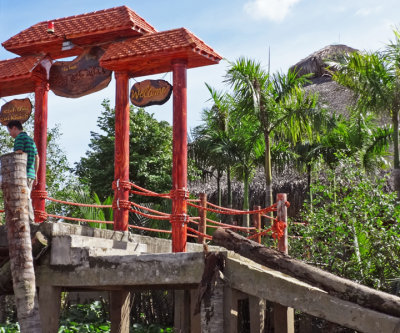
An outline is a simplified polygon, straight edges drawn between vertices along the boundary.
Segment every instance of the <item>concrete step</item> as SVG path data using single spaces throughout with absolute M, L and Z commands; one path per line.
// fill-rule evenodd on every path
M 147 245 L 135 242 L 130 242 L 86 236 L 76 235 L 53 236 L 51 243 L 51 265 L 81 265 L 88 261 L 89 257 L 119 256 L 132 255 L 136 255 L 147 252 Z

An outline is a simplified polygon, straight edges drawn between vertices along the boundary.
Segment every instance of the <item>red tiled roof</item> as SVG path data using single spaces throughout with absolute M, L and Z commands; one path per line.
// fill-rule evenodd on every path
M 9 51 L 22 55 L 38 53 L 48 53 L 48 46 L 55 43 L 61 45 L 62 42 L 67 39 L 80 46 L 85 46 L 88 44 L 96 42 L 106 42 L 114 39 L 118 37 L 128 37 L 139 36 L 148 33 L 153 33 L 157 30 L 126 6 L 122 6 L 90 13 L 67 17 L 54 20 L 45 21 L 38 23 L 10 38 L 2 44 Z M 54 35 L 47 32 L 48 23 L 54 21 Z
M 180 28 L 146 35 L 139 37 L 112 44 L 107 50 L 100 60 L 103 67 L 115 70 L 127 70 L 138 75 L 148 75 L 171 70 L 171 60 L 176 59 L 187 59 L 189 68 L 209 65 L 218 63 L 223 58 L 210 47 L 185 28 Z M 145 62 L 141 61 L 145 58 Z
M 5 96 L 16 95 L 31 92 L 33 92 L 35 87 L 35 81 L 32 75 L 34 72 L 38 75 L 42 75 L 43 68 L 39 67 L 38 66 L 45 56 L 28 56 L 0 61 L 0 96 Z
M 16 78 L 22 76 L 30 75 L 32 72 L 44 57 L 45 56 L 27 56 L 25 57 L 21 57 L 0 61 L 0 81 L 11 78 L 15 77 Z

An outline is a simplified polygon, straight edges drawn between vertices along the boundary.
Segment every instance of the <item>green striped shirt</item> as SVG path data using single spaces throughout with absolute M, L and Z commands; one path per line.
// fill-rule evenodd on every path
M 38 153 L 35 143 L 32 138 L 28 136 L 26 132 L 22 132 L 15 138 L 14 145 L 14 151 L 22 150 L 23 152 L 27 153 L 27 178 L 35 179 L 36 178 L 35 171 L 35 157 Z

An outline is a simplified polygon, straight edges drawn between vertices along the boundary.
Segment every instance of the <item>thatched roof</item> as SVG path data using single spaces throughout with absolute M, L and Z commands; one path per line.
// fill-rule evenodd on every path
M 355 104 L 355 98 L 352 92 L 348 89 L 331 80 L 331 74 L 327 68 L 329 61 L 339 61 L 347 54 L 358 51 L 356 49 L 343 45 L 329 45 L 311 54 L 294 65 L 289 69 L 293 70 L 296 69 L 299 73 L 299 75 L 313 74 L 309 79 L 312 83 L 304 87 L 305 90 L 319 95 L 319 106 L 344 115 L 348 115 L 347 108 Z
M 319 106 L 325 109 L 328 109 L 333 112 L 344 115 L 349 115 L 348 108 L 354 105 L 356 100 L 352 91 L 340 85 L 336 82 L 329 79 L 328 81 L 320 83 L 315 83 L 304 87 L 305 91 L 318 94 L 318 102 Z
M 293 70 L 296 69 L 300 75 L 311 74 L 309 73 L 315 74 L 309 79 L 314 83 L 320 83 L 321 81 L 325 81 L 325 77 L 328 81 L 331 75 L 327 69 L 329 61 L 340 61 L 345 55 L 353 52 L 357 52 L 358 50 L 347 46 L 338 44 L 339 45 L 330 45 L 323 48 L 311 54 L 294 65 L 289 69 Z

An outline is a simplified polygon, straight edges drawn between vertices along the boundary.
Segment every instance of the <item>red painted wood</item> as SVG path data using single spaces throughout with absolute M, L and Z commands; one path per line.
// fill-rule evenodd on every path
M 172 188 L 172 214 L 171 218 L 172 230 L 172 252 L 186 252 L 187 226 L 187 204 L 186 200 L 187 186 L 187 64 L 185 60 L 175 60 L 172 65 L 173 67 L 173 151 Z
M 38 150 L 39 160 L 39 166 L 37 178 L 39 183 L 33 189 L 41 192 L 46 191 L 46 165 L 47 143 L 47 129 L 48 107 L 48 94 L 49 86 L 47 82 L 42 80 L 36 82 L 35 91 L 35 108 L 34 131 L 34 140 Z M 41 197 L 34 197 L 32 200 L 34 210 L 45 212 L 45 198 Z M 35 217 L 35 222 L 43 222 L 45 217 L 38 215 L 40 216 Z
M 278 193 L 276 198 L 277 204 L 277 217 L 278 221 L 281 221 L 287 223 L 287 207 L 286 205 L 287 197 L 286 193 Z M 287 228 L 285 228 L 284 235 L 281 239 L 278 240 L 278 250 L 286 254 L 288 254 L 288 233 Z
M 204 208 L 198 209 L 199 213 L 200 221 L 199 219 L 198 231 L 203 234 L 206 234 L 207 228 L 206 217 L 207 219 L 207 212 L 205 208 L 207 207 L 207 194 L 205 193 L 200 193 L 199 197 L 200 201 L 200 206 Z M 204 239 L 204 236 L 200 235 L 198 235 L 198 240 L 197 238 L 198 243 L 203 243 Z
M 129 181 L 129 105 L 128 82 L 129 78 L 127 72 L 115 72 L 116 86 L 115 124 L 115 145 L 114 168 L 114 177 L 115 181 Z M 120 186 L 121 187 L 115 189 L 114 197 L 117 204 L 120 203 L 120 208 L 114 208 L 114 230 L 124 231 L 128 231 L 128 220 L 129 212 L 126 206 L 122 205 L 129 200 L 129 191 Z
M 261 213 L 257 213 L 253 215 L 253 227 L 257 228 L 256 229 L 256 232 L 261 232 Z M 260 244 L 261 244 L 261 235 L 259 235 L 253 240 L 255 241 Z M 256 205 L 252 208 L 255 210 L 260 210 L 261 208 L 261 206 L 256 206 Z

